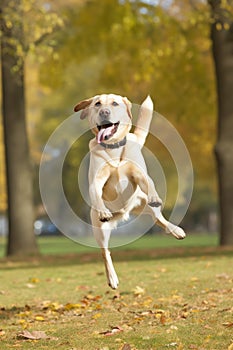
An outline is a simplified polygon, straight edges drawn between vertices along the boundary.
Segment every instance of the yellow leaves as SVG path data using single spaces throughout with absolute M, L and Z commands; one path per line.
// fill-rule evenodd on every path
M 217 22 L 215 26 L 218 31 L 224 30 L 228 31 L 230 28 L 230 24 L 228 22 L 220 23 L 222 22 Z
M 16 315 L 21 318 L 25 318 L 29 317 L 29 316 L 31 313 L 31 311 L 24 311 L 26 312 L 21 312 Z
M 137 286 L 132 290 L 133 292 L 135 297 L 140 297 L 145 294 L 145 289 L 139 286 Z
M 219 31 L 223 29 L 222 23 L 218 22 L 217 24 L 216 22 L 216 29 Z
M 35 284 L 40 282 L 41 281 L 37 278 L 34 277 L 30 278 L 29 279 L 29 283 L 31 283 Z
M 230 28 L 230 24 L 226 22 L 223 24 L 223 26 L 225 30 L 229 30 Z
M 42 309 L 46 310 L 48 309 L 54 311 L 58 311 L 62 309 L 63 307 L 63 305 L 57 302 L 52 302 L 48 300 L 44 301 L 40 304 L 40 305 Z
M 101 313 L 97 313 L 93 315 L 92 318 L 93 319 L 95 320 L 101 318 L 102 316 L 102 314 Z
M 35 321 L 45 321 L 45 318 L 44 317 L 40 315 L 36 315 L 35 317 Z
M 197 277 L 192 277 L 191 280 L 191 282 L 195 282 L 199 281 L 199 278 Z
M 12 21 L 8 20 L 5 22 L 7 28 L 10 29 L 13 27 Z
M 78 309 L 82 307 L 82 305 L 77 303 L 78 304 L 67 303 L 64 307 L 65 310 L 69 310 Z

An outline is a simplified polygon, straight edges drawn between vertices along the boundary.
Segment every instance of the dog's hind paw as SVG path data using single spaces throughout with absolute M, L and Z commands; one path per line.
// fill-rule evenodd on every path
M 118 278 L 116 274 L 115 274 L 109 277 L 109 287 L 111 287 L 113 289 L 117 289 L 119 284 Z
M 173 225 L 171 226 L 173 227 L 168 227 L 166 230 L 166 232 L 173 235 L 176 239 L 180 240 L 185 238 L 186 236 L 185 232 L 184 231 L 181 227 Z

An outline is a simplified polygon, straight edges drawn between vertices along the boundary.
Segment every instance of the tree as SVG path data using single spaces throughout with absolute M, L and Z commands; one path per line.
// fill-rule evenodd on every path
M 233 5 L 233 1 L 229 0 L 225 1 L 221 0 L 209 0 L 212 16 L 211 35 L 213 47 L 213 56 L 215 64 L 218 102 L 218 132 L 217 141 L 215 149 L 218 169 L 219 196 L 220 214 L 221 223 L 220 224 L 220 245 L 233 245 L 233 231 L 232 227 L 233 209 L 233 183 L 232 179 L 233 169 L 233 104 L 232 100 L 233 84 L 233 15 L 232 11 Z
M 49 1 L 44 6 L 33 0 L 13 0 L 9 2 L 8 0 L 2 0 L 0 10 L 1 50 L 2 89 L 3 111 L 3 119 L 7 183 L 8 209 L 9 233 L 7 252 L 8 255 L 29 255 L 38 253 L 33 227 L 34 218 L 33 187 L 32 171 L 26 125 L 25 84 L 25 59 L 27 54 L 36 52 L 39 45 L 46 51 L 51 53 L 53 49 L 50 44 L 46 39 L 52 34 L 54 30 L 62 25 L 62 22 L 56 14 L 50 11 L 50 6 Z M 37 52 L 37 57 L 42 57 Z
M 7 255 L 24 254 L 34 254 L 38 252 L 33 228 L 34 214 L 33 197 L 32 174 L 29 153 L 29 149 L 26 128 L 25 97 L 24 72 L 24 57 L 17 49 L 17 43 L 23 43 L 23 17 L 18 15 L 16 23 L 7 21 L 8 1 L 4 0 L 1 7 L 1 30 L 2 34 L 1 47 L 2 87 L 3 109 L 3 117 L 5 148 L 5 152 L 7 179 L 8 210 L 9 226 L 9 236 L 7 250 Z M 14 0 L 14 8 L 20 11 L 21 5 L 21 0 Z
M 190 152 L 195 170 L 195 185 L 199 193 L 212 193 L 216 204 L 215 176 L 213 174 L 215 169 L 212 150 L 215 139 L 215 104 L 214 77 L 211 53 L 209 49 L 209 9 L 206 3 L 200 2 L 200 7 L 196 13 L 187 0 L 173 0 L 170 7 L 166 6 L 166 1 L 148 2 L 139 0 L 131 1 L 103 0 L 100 7 L 98 1 L 88 1 L 79 6 L 65 8 L 67 28 L 58 34 L 59 59 L 52 56 L 41 66 L 40 75 L 42 83 L 49 87 L 47 97 L 43 101 L 43 121 L 37 128 L 40 139 L 45 142 L 44 136 L 50 134 L 58 123 L 72 112 L 72 107 L 78 100 L 103 92 L 114 92 L 127 95 L 132 102 L 141 102 L 146 93 L 150 93 L 155 101 L 155 108 L 175 125 L 182 135 Z M 168 153 L 152 137 L 147 139 L 147 146 L 152 150 L 154 149 L 166 172 L 169 197 L 166 202 L 166 207 L 173 208 L 176 192 L 176 170 L 168 160 Z M 75 192 L 73 179 L 76 171 L 78 158 L 82 159 L 82 151 L 77 147 L 67 160 L 68 167 L 64 168 L 65 173 L 64 182 L 70 202 L 77 204 L 78 208 L 82 207 L 79 201 L 80 196 Z M 202 196 L 198 195 L 197 200 L 202 201 Z M 199 210 L 204 213 L 200 202 Z M 75 172 L 70 176 L 71 168 Z

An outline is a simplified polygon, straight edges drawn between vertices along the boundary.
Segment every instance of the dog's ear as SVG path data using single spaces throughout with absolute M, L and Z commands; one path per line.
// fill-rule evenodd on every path
M 85 100 L 81 101 L 74 107 L 74 111 L 77 112 L 81 110 L 82 110 L 82 112 L 80 116 L 80 119 L 85 119 L 87 117 L 88 113 L 87 106 L 88 108 L 91 103 L 92 103 L 93 99 L 94 98 L 92 98 Z
M 130 118 L 132 119 L 132 114 L 131 112 L 132 104 L 128 99 L 127 97 L 122 97 L 122 99 L 125 104 L 127 108 L 127 112 Z

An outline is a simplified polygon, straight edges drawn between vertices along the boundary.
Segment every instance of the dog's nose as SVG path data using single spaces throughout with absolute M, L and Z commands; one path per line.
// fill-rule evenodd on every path
M 108 108 L 104 108 L 99 111 L 99 116 L 103 119 L 108 118 L 110 116 L 111 112 Z

